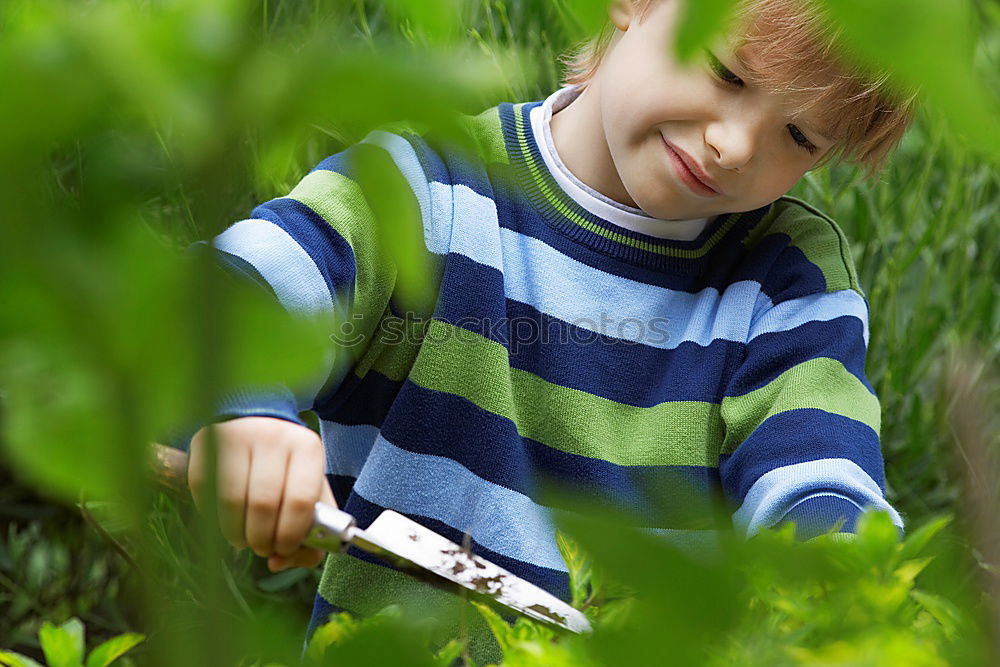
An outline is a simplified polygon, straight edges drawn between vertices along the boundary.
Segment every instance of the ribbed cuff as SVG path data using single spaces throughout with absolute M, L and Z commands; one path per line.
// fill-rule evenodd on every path
M 843 523 L 838 532 L 855 533 L 857 521 L 863 509 L 851 500 L 841 495 L 832 493 L 824 493 L 811 495 L 794 505 L 776 525 L 781 525 L 791 522 L 795 524 L 795 536 L 797 541 L 804 541 L 823 534 L 830 530 L 839 523 Z
M 211 421 L 166 435 L 160 440 L 168 446 L 185 451 L 189 451 L 191 440 L 198 430 L 209 424 L 222 422 L 241 417 L 257 416 L 278 418 L 304 426 L 307 425 L 299 418 L 296 398 L 291 390 L 283 386 L 267 388 L 242 389 L 224 394 L 219 400 Z

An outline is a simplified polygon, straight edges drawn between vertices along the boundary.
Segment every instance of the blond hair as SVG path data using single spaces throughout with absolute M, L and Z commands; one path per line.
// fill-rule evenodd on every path
M 743 77 L 748 84 L 795 99 L 794 113 L 814 113 L 821 133 L 834 142 L 834 147 L 815 166 L 841 160 L 865 166 L 867 178 L 875 178 L 913 119 L 916 95 L 913 91 L 902 93 L 894 88 L 885 72 L 872 73 L 838 58 L 835 52 L 840 36 L 812 0 L 738 0 L 732 22 L 741 27 L 735 39 L 734 52 L 747 75 Z M 566 67 L 564 84 L 586 86 L 593 78 L 610 44 L 614 29 L 609 22 L 598 35 L 576 47 L 561 58 Z M 655 0 L 630 0 L 637 8 L 640 21 L 644 20 Z M 753 58 L 744 57 L 752 52 Z

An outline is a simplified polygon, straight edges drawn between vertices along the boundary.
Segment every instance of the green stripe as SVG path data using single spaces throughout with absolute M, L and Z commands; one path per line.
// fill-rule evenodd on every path
M 387 310 L 382 319 L 379 326 L 373 333 L 373 337 L 364 355 L 354 367 L 354 373 L 359 377 L 364 377 L 368 371 L 373 369 L 392 380 L 402 382 L 408 375 L 421 348 L 421 343 L 430 320 L 407 320 L 393 315 Z
M 789 410 L 813 408 L 844 416 L 868 425 L 878 434 L 880 427 L 880 408 L 878 399 L 852 374 L 837 360 L 822 357 L 809 360 L 790 368 L 766 385 L 741 396 L 723 398 L 721 413 L 727 428 L 723 452 L 729 455 L 761 424 L 769 417 Z
M 344 553 L 332 553 L 327 556 L 321 577 L 318 592 L 327 601 L 360 616 L 372 615 L 390 604 L 399 604 L 409 607 L 425 607 L 453 603 L 452 596 L 426 585 L 402 572 L 370 563 Z
M 386 261 L 377 234 L 377 226 L 372 212 L 359 185 L 351 179 L 339 173 L 325 170 L 315 170 L 301 180 L 288 196 L 311 208 L 347 240 L 354 253 L 356 265 L 356 285 L 353 311 L 364 316 L 359 326 L 366 334 L 375 328 L 378 313 L 382 313 L 392 292 L 396 272 L 391 263 Z
M 431 621 L 431 642 L 439 646 L 460 635 L 469 640 L 469 649 L 479 664 L 498 663 L 502 658 L 499 648 L 480 614 L 470 606 L 466 606 L 459 595 L 439 590 L 397 570 L 373 564 L 343 553 L 331 553 L 326 557 L 318 591 L 321 597 L 329 603 L 360 617 L 372 616 L 390 605 L 398 605 L 404 619 Z
M 554 208 L 565 217 L 588 231 L 618 243 L 656 254 L 687 259 L 696 259 L 702 257 L 714 247 L 736 223 L 742 215 L 738 213 L 731 214 L 722 226 L 708 239 L 704 245 L 696 249 L 679 249 L 664 245 L 659 245 L 625 236 L 606 229 L 582 217 L 566 204 L 565 200 L 556 193 L 562 193 L 542 174 L 548 174 L 547 169 L 538 165 L 529 151 L 520 105 L 514 108 L 516 134 L 518 138 L 520 150 L 536 186 Z
M 864 297 L 856 272 L 848 241 L 836 222 L 804 201 L 785 196 L 775 203 L 771 213 L 758 226 L 745 241 L 748 247 L 757 243 L 765 236 L 772 234 L 785 234 L 789 236 L 793 245 L 801 250 L 808 261 L 817 266 L 824 275 L 827 293 L 850 288 Z
M 472 117 L 467 117 L 466 124 L 467 130 L 479 147 L 479 157 L 487 164 L 509 164 L 510 161 L 503 135 L 498 105 Z
M 510 367 L 507 351 L 502 345 L 472 332 L 435 320 L 430 325 L 419 356 L 409 379 L 423 387 L 463 397 L 485 410 L 509 419 L 515 423 L 519 434 L 565 452 L 607 461 L 620 465 L 680 465 L 717 466 L 722 434 L 719 405 L 695 401 L 666 402 L 652 407 L 630 406 L 582 391 L 553 384 L 531 373 Z

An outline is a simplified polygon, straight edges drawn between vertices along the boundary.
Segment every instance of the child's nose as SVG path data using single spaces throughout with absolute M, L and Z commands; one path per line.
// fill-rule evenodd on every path
M 758 138 L 760 134 L 756 122 L 747 118 L 734 118 L 711 123 L 706 129 L 705 136 L 706 142 L 713 153 L 719 168 L 731 170 L 737 172 L 744 170 L 751 161 L 757 149 Z

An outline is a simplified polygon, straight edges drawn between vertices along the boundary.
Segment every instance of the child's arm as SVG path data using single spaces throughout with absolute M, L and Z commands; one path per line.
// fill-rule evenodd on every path
M 720 467 L 724 491 L 738 509 L 733 516 L 735 526 L 750 536 L 764 528 L 794 520 L 800 540 L 823 533 L 844 519 L 844 531 L 853 532 L 856 519 L 867 505 L 889 512 L 901 533 L 903 521 L 884 498 L 884 470 L 879 441 L 880 409 L 878 400 L 864 373 L 868 333 L 868 304 L 858 290 L 847 288 L 788 299 L 766 309 L 755 321 L 749 336 L 746 357 L 728 385 L 721 409 L 727 432 Z
M 312 316 L 330 316 L 344 322 L 350 313 L 355 339 L 369 341 L 394 288 L 396 274 L 376 234 L 377 225 L 367 199 L 355 180 L 353 154 L 358 148 L 354 147 L 324 160 L 286 196 L 254 208 L 249 219 L 235 223 L 212 241 L 213 252 L 228 274 L 256 285 L 279 301 L 288 312 Z M 299 419 L 298 413 L 313 407 L 318 391 L 334 392 L 350 367 L 334 354 L 355 355 L 361 350 L 331 347 L 313 386 L 292 390 L 285 386 L 251 389 L 226 394 L 218 405 L 215 421 L 229 420 L 215 426 L 218 442 L 219 523 L 224 535 L 236 547 L 250 546 L 259 555 L 268 557 L 271 570 L 292 566 L 313 566 L 323 557 L 320 551 L 300 547 L 311 524 L 315 500 L 336 504 L 325 478 L 326 458 L 321 439 Z M 197 504 L 204 484 L 203 455 L 206 428 L 190 439 L 189 482 Z M 412 175 L 420 172 L 416 156 L 386 149 L 399 169 Z

